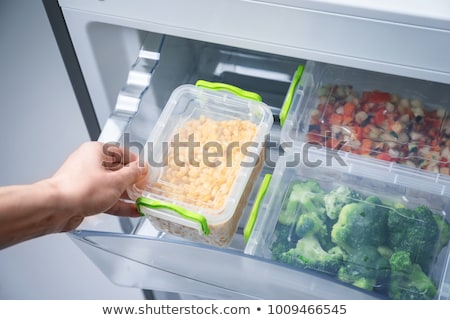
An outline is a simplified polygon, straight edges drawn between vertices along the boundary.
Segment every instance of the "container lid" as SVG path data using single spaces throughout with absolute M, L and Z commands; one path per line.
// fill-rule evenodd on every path
M 450 105 L 450 89 L 449 85 L 332 65 L 308 62 L 292 103 L 285 109 L 290 109 L 282 130 L 283 144 L 299 149 L 306 142 L 326 148 L 373 158 L 439 173 L 450 175 L 449 161 L 450 157 L 450 121 L 448 109 Z
M 152 208 L 145 213 L 195 228 L 206 235 L 210 232 L 208 226 L 223 223 L 232 217 L 249 178 L 262 150 L 265 138 L 273 124 L 273 116 L 268 106 L 261 102 L 261 98 L 257 95 L 226 84 L 201 82 L 196 85 L 183 85 L 174 90 L 149 138 L 144 150 L 144 158 L 150 165 L 148 180 L 129 189 L 130 198 L 137 199 L 138 209 Z

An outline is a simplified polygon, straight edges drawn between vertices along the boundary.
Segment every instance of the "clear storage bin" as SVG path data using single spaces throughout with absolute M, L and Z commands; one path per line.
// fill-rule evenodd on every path
M 449 249 L 450 227 L 449 223 L 450 183 L 437 184 L 432 174 L 422 176 L 420 182 L 403 178 L 409 171 L 390 171 L 378 161 L 373 159 L 345 159 L 345 165 L 327 165 L 326 158 L 319 152 L 311 152 L 310 156 L 315 166 L 307 165 L 292 153 L 285 155 L 278 160 L 269 185 L 259 209 L 259 213 L 244 253 L 275 261 L 302 274 L 310 275 L 310 282 L 315 282 L 313 275 L 359 289 L 383 299 L 448 299 L 450 282 L 449 261 Z
M 169 99 L 144 149 L 144 160 L 150 164 L 148 180 L 129 189 L 130 198 L 136 200 L 140 212 L 148 217 L 152 223 L 158 230 L 187 239 L 223 247 L 228 245 L 235 233 L 253 185 L 261 170 L 264 162 L 264 143 L 273 122 L 273 116 L 268 106 L 262 102 L 258 95 L 225 84 L 198 82 L 197 86 L 191 85 L 182 85 L 175 90 Z
M 348 152 L 359 156 L 376 158 L 381 161 L 395 163 L 446 175 L 450 174 L 449 164 L 450 154 L 450 121 L 449 117 L 450 95 L 448 85 L 345 67 L 307 61 L 292 104 L 287 105 L 284 112 L 287 116 L 283 119 L 282 140 L 286 148 L 299 149 L 306 143 L 311 143 L 321 147 L 336 150 L 342 153 Z

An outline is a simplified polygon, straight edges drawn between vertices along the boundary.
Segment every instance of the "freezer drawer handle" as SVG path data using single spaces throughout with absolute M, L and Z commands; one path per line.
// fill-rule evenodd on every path
M 246 225 L 244 229 L 244 240 L 247 242 L 253 230 L 254 225 L 256 221 L 261 203 L 264 198 L 265 195 L 270 183 L 272 176 L 271 174 L 266 174 L 264 177 L 257 194 L 255 200 L 254 205 L 253 205 Z
M 247 91 L 235 86 L 223 83 L 217 82 L 211 82 L 203 80 L 198 80 L 195 85 L 198 87 L 201 87 L 213 90 L 224 90 L 232 93 L 243 98 L 254 100 L 260 102 L 262 102 L 262 98 L 259 94 L 249 91 Z
M 158 200 L 151 199 L 143 197 L 139 197 L 136 201 L 136 205 L 139 213 L 143 216 L 145 215 L 140 207 L 146 207 L 152 209 L 167 209 L 174 212 L 178 214 L 184 218 L 194 222 L 199 222 L 202 232 L 206 235 L 210 234 L 210 230 L 208 225 L 207 220 L 203 215 L 196 213 L 174 204 Z
M 281 126 L 283 126 L 293 101 L 295 91 L 300 81 L 301 77 L 303 73 L 304 67 L 303 65 L 299 65 L 293 77 L 293 79 L 289 88 L 285 99 L 280 113 L 280 122 Z

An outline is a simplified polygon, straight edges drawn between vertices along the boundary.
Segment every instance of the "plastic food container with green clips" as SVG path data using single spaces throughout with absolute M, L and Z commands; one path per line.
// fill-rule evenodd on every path
M 129 188 L 128 193 L 131 199 L 136 201 L 139 212 L 147 217 L 157 230 L 190 240 L 221 247 L 228 246 L 234 235 L 252 189 L 252 185 L 261 170 L 264 160 L 264 143 L 273 123 L 273 116 L 268 106 L 262 102 L 259 95 L 227 84 L 206 82 L 200 80 L 195 85 L 185 84 L 174 90 L 148 140 L 143 153 L 144 160 L 149 163 L 149 172 L 146 180 Z
M 422 177 L 419 184 L 415 177 L 406 175 L 404 170 L 394 168 L 390 171 L 383 170 L 383 166 L 375 159 L 346 159 L 345 165 L 326 166 L 326 158 L 319 152 L 311 152 L 310 158 L 317 166 L 309 166 L 295 158 L 293 154 L 286 154 L 278 159 L 269 184 L 265 184 L 258 192 L 265 195 L 254 209 L 257 213 L 256 221 L 249 231 L 245 253 L 274 261 L 299 272 L 298 278 L 306 280 L 311 288 L 320 287 L 324 278 L 336 285 L 342 285 L 342 299 L 346 299 L 346 287 L 355 288 L 375 298 L 400 300 L 407 299 L 449 299 L 450 271 L 450 222 L 449 218 L 450 192 L 450 183 L 436 183 L 432 175 Z
M 388 166 L 412 167 L 421 171 L 433 172 L 442 175 L 450 175 L 450 115 L 449 111 L 450 98 L 449 87 L 445 84 L 316 62 L 308 61 L 301 76 L 293 86 L 291 99 L 285 105 L 280 116 L 282 125 L 281 142 L 292 151 L 303 150 L 306 143 L 315 145 L 324 151 L 335 150 L 344 156 L 374 158 Z

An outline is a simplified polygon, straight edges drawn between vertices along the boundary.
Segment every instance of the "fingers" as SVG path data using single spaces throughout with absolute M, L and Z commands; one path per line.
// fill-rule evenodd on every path
M 139 164 L 139 161 L 135 161 L 123 167 L 119 170 L 114 171 L 113 173 L 116 180 L 116 184 L 122 186 L 124 190 L 127 187 L 139 181 L 140 180 L 144 179 L 148 171 L 148 167 L 145 163 L 143 166 Z
M 138 155 L 129 151 L 123 148 L 113 144 L 104 144 L 102 148 L 103 154 L 103 165 L 106 167 L 113 167 L 119 165 L 126 165 L 137 160 L 138 160 Z
M 119 200 L 115 205 L 106 211 L 106 213 L 111 214 L 116 216 L 129 217 L 140 217 L 140 215 L 134 203 L 126 202 Z

